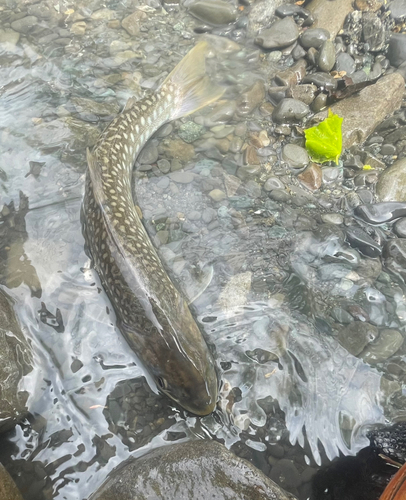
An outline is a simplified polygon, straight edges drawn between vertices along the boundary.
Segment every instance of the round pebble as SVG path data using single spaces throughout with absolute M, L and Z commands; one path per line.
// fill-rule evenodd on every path
M 287 17 L 275 22 L 271 27 L 260 32 L 260 33 L 255 40 L 255 43 L 266 49 L 274 49 L 287 47 L 297 40 L 299 36 L 299 31 L 297 25 L 291 17 Z
M 321 71 L 328 72 L 332 69 L 335 63 L 335 47 L 333 42 L 329 40 L 325 40 L 322 45 L 319 52 L 318 61 L 318 66 Z
M 330 33 L 326 30 L 322 28 L 311 28 L 304 31 L 300 38 L 300 43 L 304 48 L 308 49 L 312 47 L 318 49 L 322 46 L 324 42 L 330 38 Z
M 300 169 L 308 165 L 309 161 L 309 157 L 307 152 L 304 148 L 294 144 L 288 144 L 283 147 L 282 153 L 282 157 L 284 161 L 288 163 L 291 168 Z
M 272 118 L 275 122 L 280 124 L 285 123 L 292 123 L 301 121 L 310 111 L 309 106 L 298 100 L 289 98 L 286 98 L 281 100 L 279 104 L 275 108 L 272 114 Z

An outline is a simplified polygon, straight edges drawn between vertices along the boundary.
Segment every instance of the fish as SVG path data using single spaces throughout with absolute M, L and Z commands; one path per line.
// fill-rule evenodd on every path
M 183 296 L 171 281 L 138 215 L 131 188 L 132 170 L 137 156 L 150 137 L 165 123 L 190 114 L 215 101 L 223 95 L 224 88 L 212 83 L 205 70 L 205 59 L 208 49 L 208 42 L 199 42 L 178 64 L 157 90 L 138 101 L 131 97 L 123 110 L 107 127 L 98 139 L 92 151 L 87 150 L 87 169 L 81 217 L 86 250 L 116 313 L 118 328 L 155 382 L 158 389 L 186 410 L 198 416 L 208 415 L 215 409 L 218 396 L 218 379 L 214 359 L 196 322 Z

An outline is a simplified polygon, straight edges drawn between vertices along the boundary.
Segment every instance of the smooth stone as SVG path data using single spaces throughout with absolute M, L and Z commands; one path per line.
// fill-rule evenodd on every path
M 406 217 L 406 203 L 396 202 L 383 202 L 381 203 L 360 205 L 354 211 L 354 215 L 371 224 L 382 224 L 391 221 L 400 217 Z
M 307 105 L 310 105 L 314 100 L 316 96 L 317 88 L 314 84 L 304 84 L 302 85 L 296 85 L 288 90 L 286 96 L 301 101 Z
M 189 12 L 195 17 L 204 22 L 217 26 L 232 23 L 236 20 L 237 14 L 236 9 L 230 4 L 221 0 L 200 0 L 190 5 Z
M 34 16 L 26 16 L 11 23 L 11 28 L 15 31 L 20 33 L 27 34 L 35 28 L 38 24 L 38 18 Z
M 337 337 L 338 342 L 351 354 L 355 356 L 359 355 L 367 345 L 374 341 L 378 336 L 378 330 L 375 326 L 365 322 L 353 322 L 339 331 Z
M 400 20 L 405 18 L 406 16 L 406 0 L 394 0 L 389 4 L 388 8 L 389 6 L 390 15 L 392 19 Z
M 204 127 L 201 125 L 199 125 L 192 121 L 188 121 L 180 126 L 178 134 L 181 139 L 187 143 L 191 143 L 199 139 L 203 135 L 204 131 Z
M 207 225 L 208 224 L 213 221 L 216 217 L 217 211 L 210 207 L 208 207 L 203 210 L 202 217 L 203 223 L 204 221 Z
M 355 72 L 356 68 L 356 64 L 354 59 L 348 53 L 344 52 L 339 54 L 336 61 L 336 70 L 339 72 L 344 72 L 347 74 L 345 75 L 350 75 Z
M 151 144 L 147 144 L 141 151 L 137 159 L 138 163 L 142 165 L 146 165 L 147 164 L 149 165 L 154 163 L 157 162 L 159 154 L 158 149 L 155 145 Z
M 329 40 L 325 40 L 321 46 L 319 51 L 318 58 L 318 66 L 321 71 L 325 72 L 329 72 L 334 66 L 336 59 L 335 46 L 333 42 Z
M 253 110 L 261 104 L 265 97 L 265 88 L 263 80 L 258 80 L 244 92 L 241 95 L 237 100 L 237 111 L 240 116 L 246 116 L 253 112 Z
M 300 44 L 296 44 L 296 45 L 292 51 L 291 54 L 294 60 L 298 60 L 305 57 L 306 55 L 306 51 Z
M 406 277 L 406 239 L 395 239 L 387 242 L 384 247 L 383 251 L 384 263 L 387 270 L 391 271 L 391 272 L 405 281 Z
M 273 20 L 276 8 L 286 2 L 286 0 L 257 0 L 251 8 L 248 17 L 248 32 L 250 36 L 254 36 L 261 28 L 268 27 Z
M 360 228 L 356 227 L 348 227 L 346 230 L 347 240 L 351 246 L 358 249 L 365 255 L 374 258 L 380 256 L 382 252 L 381 248 L 374 239 L 370 237 L 367 233 Z
M 169 161 L 165 159 L 162 159 L 157 162 L 157 165 L 160 171 L 165 174 L 169 173 L 171 169 L 171 165 Z
M 330 33 L 326 29 L 320 28 L 309 28 L 303 32 L 300 38 L 300 43 L 303 47 L 307 49 L 312 48 L 320 49 L 324 42 L 330 38 Z
M 287 17 L 283 19 L 276 21 L 271 27 L 260 32 L 260 33 L 255 39 L 255 43 L 265 49 L 278 49 L 287 47 L 296 41 L 299 36 L 299 28 L 291 17 Z
M 293 16 L 296 15 L 304 19 L 308 18 L 310 14 L 310 11 L 298 5 L 285 3 L 276 9 L 275 12 L 276 15 L 282 18 L 289 16 Z
M 260 173 L 261 169 L 260 165 L 244 165 L 239 168 L 238 169 L 236 174 L 238 178 L 239 178 L 243 181 L 250 180 L 254 180 L 256 176 Z
M 381 147 L 380 154 L 382 154 L 384 156 L 391 155 L 389 156 L 396 155 L 397 150 L 395 146 L 392 144 L 385 144 Z
M 171 172 L 169 175 L 170 179 L 178 183 L 185 184 L 192 183 L 196 175 L 191 172 L 178 170 L 174 172 Z
M 0 463 L 0 496 L 1 500 L 24 500 L 15 483 L 5 468 Z
M 230 121 L 233 117 L 235 113 L 237 105 L 235 101 L 232 100 L 228 101 L 216 105 L 215 108 L 204 117 L 204 126 L 208 127 L 212 127 L 217 125 L 220 123 L 226 123 Z
M 289 98 L 285 98 L 276 106 L 272 114 L 272 118 L 274 122 L 279 124 L 286 123 L 291 123 L 300 122 L 310 111 L 309 106 L 298 100 Z
M 276 105 L 283 99 L 288 96 L 287 95 L 288 87 L 286 86 L 280 86 L 276 87 L 271 87 L 268 89 L 268 93 L 270 100 L 272 104 Z
M 168 177 L 162 177 L 157 183 L 156 185 L 161 189 L 167 189 L 169 186 L 170 182 Z
M 126 17 L 121 21 L 121 25 L 127 32 L 131 36 L 135 36 L 140 32 L 141 22 L 142 20 L 147 18 L 147 14 L 141 10 L 137 10 L 130 15 Z
M 406 201 L 406 157 L 396 162 L 390 167 L 380 173 L 378 181 L 376 185 L 376 192 L 377 198 L 381 201 L 393 201 L 402 202 Z
M 273 189 L 269 194 L 269 198 L 275 201 L 282 202 L 286 202 L 290 199 L 290 195 L 283 189 Z
M 363 82 L 368 80 L 369 78 L 365 71 L 363 70 L 358 70 L 360 71 L 355 71 L 355 72 L 351 74 L 351 78 L 354 84 Z M 372 70 L 369 75 L 370 75 L 370 79 L 372 79 L 373 73 L 371 77 Z M 377 75 L 376 77 L 380 76 L 381 75 Z
M 389 41 L 389 45 L 388 49 L 387 56 L 392 66 L 398 67 L 406 61 L 406 34 L 397 33 L 392 35 Z
M 304 167 L 309 164 L 309 157 L 307 152 L 304 148 L 294 144 L 286 144 L 282 151 L 282 159 L 289 164 L 290 168 L 300 169 Z
M 403 336 L 399 331 L 390 329 L 383 329 L 380 333 L 379 337 L 362 352 L 361 356 L 365 363 L 374 364 L 380 363 L 386 360 L 397 352 L 403 344 L 404 340 Z
M 309 4 L 305 7 L 313 14 L 315 21 L 313 25 L 315 27 L 322 28 L 328 31 L 332 40 L 336 37 L 338 33 L 342 28 L 347 15 L 353 10 L 353 0 L 311 0 Z
M 285 187 L 284 183 L 277 177 L 269 177 L 266 181 L 263 186 L 265 191 L 269 192 L 275 189 L 282 189 L 282 191 Z
M 306 68 L 307 64 L 304 59 L 299 59 L 295 64 L 291 66 L 287 69 L 282 71 L 278 71 L 274 77 L 277 84 L 282 86 L 293 87 L 300 83 L 306 74 Z
M 20 33 L 17 32 L 11 29 L 0 29 L 0 44 L 6 44 L 12 47 L 15 47 L 18 42 L 20 38 Z
M 302 481 L 301 476 L 294 463 L 293 460 L 285 459 L 283 458 L 276 463 L 272 468 L 270 475 L 270 478 L 281 486 L 289 490 L 296 489 L 301 485 Z
M 329 90 L 335 90 L 337 87 L 337 80 L 333 78 L 330 74 L 317 72 L 316 73 L 308 74 L 303 78 L 302 83 L 308 83 L 313 84 L 322 89 Z
M 404 90 L 405 82 L 402 76 L 396 73 L 392 73 L 379 79 L 378 82 L 363 89 L 356 95 L 342 100 L 331 106 L 332 111 L 339 116 L 344 118 L 342 125 L 343 148 L 348 148 L 355 144 L 359 144 L 366 140 L 367 138 L 384 119 L 387 116 L 391 114 L 401 106 Z M 314 117 L 316 122 L 324 120 L 327 116 L 327 110 L 319 113 Z
M 27 409 L 26 404 L 28 397 L 28 393 L 19 390 L 19 385 L 21 378 L 32 370 L 31 362 L 32 358 L 30 347 L 18 322 L 12 306 L 12 302 L 6 293 L 0 290 L 0 384 L 1 388 L 0 395 L 0 433 L 10 430 L 27 415 Z
M 320 188 L 322 183 L 322 172 L 320 166 L 315 163 L 310 163 L 310 165 L 302 172 L 298 175 L 298 179 L 301 183 L 303 185 L 310 190 L 314 191 Z
M 213 201 L 218 202 L 219 202 L 225 199 L 227 196 L 225 192 L 219 189 L 215 189 L 211 191 L 208 194 Z
M 313 112 L 317 113 L 324 109 L 326 107 L 327 103 L 327 95 L 323 93 L 319 93 L 316 97 L 312 103 L 311 108 Z
M 348 324 L 352 322 L 353 322 L 353 318 L 350 313 L 349 313 L 343 309 L 338 307 L 335 307 L 331 312 L 332 317 L 337 321 L 342 324 Z
M 380 18 L 375 14 L 371 12 L 363 13 L 362 22 L 362 35 L 363 41 L 369 45 L 369 50 L 373 52 L 381 51 L 384 47 L 386 42 L 386 34 L 385 29 Z
M 402 218 L 395 222 L 395 223 L 393 226 L 393 230 L 398 237 L 402 238 L 406 238 L 406 218 Z
M 343 224 L 344 220 L 343 216 L 341 214 L 333 213 L 330 213 L 326 214 L 322 214 L 321 217 L 324 223 L 339 225 Z

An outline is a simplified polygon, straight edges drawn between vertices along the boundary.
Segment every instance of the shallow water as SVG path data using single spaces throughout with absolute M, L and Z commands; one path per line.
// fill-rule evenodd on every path
M 213 348 L 222 379 L 221 399 L 216 413 L 198 420 L 158 395 L 152 381 L 143 394 L 152 401 L 145 424 L 140 424 L 129 406 L 126 414 L 114 408 L 112 393 L 124 386 L 122 399 L 140 383 L 141 376 L 150 379 L 115 327 L 115 314 L 84 251 L 79 217 L 86 169 L 85 150 L 114 115 L 114 105 L 122 107 L 128 97 L 154 87 L 193 44 L 192 17 L 170 12 L 164 15 L 151 7 L 145 9 L 150 29 L 130 47 L 143 53 L 141 58 L 119 65 L 109 50 L 110 42 L 122 36 L 99 20 L 93 20 L 85 38 L 75 37 L 66 45 L 39 42 L 47 33 L 65 29 L 69 21 L 55 25 L 53 18 L 40 20 L 42 31 L 22 39 L 16 47 L 0 44 L 0 151 L 5 178 L 0 176 L 0 205 L 18 202 L 20 190 L 29 198 L 29 209 L 25 219 L 27 234 L 23 246 L 14 246 L 8 261 L 9 275 L 3 284 L 15 301 L 15 310 L 35 353 L 34 369 L 21 383 L 28 392 L 31 418 L 6 436 L 0 458 L 13 472 L 25 498 L 85 499 L 103 482 L 110 471 L 129 456 L 138 456 L 153 448 L 192 437 L 217 437 L 230 446 L 242 440 L 252 451 L 263 452 L 269 443 L 298 442 L 306 452 L 295 451 L 298 461 L 314 466 L 341 453 L 354 454 L 369 442 L 364 435 L 369 425 L 385 422 L 386 402 L 381 391 L 381 373 L 347 352 L 336 339 L 322 331 L 316 319 L 323 318 L 323 308 L 342 297 L 353 298 L 359 290 L 356 286 L 343 292 L 336 280 L 320 286 L 315 274 L 346 245 L 332 235 L 314 253 L 310 233 L 315 206 L 310 198 L 305 209 L 287 211 L 262 195 L 257 201 L 248 189 L 230 197 L 228 206 L 216 205 L 207 195 L 207 178 L 221 178 L 222 162 L 204 147 L 187 162 L 196 179 L 190 184 L 178 184 L 168 193 L 157 184 L 169 176 L 160 172 L 134 173 L 134 190 L 152 238 L 160 244 L 156 234 L 163 217 L 174 219 L 169 228 L 169 241 L 158 250 L 174 281 L 186 290 L 200 269 L 213 269 L 213 280 L 191 307 Z M 259 76 L 266 79 L 274 71 L 272 61 L 263 66 L 258 50 L 243 41 L 239 52 L 211 60 L 212 77 L 227 87 L 226 99 L 235 98 Z M 234 275 L 248 273 L 252 283 L 237 307 L 221 301 L 221 292 Z M 113 106 L 102 114 L 89 110 L 73 112 L 75 122 L 70 121 L 71 99 L 79 96 Z M 181 227 L 191 210 L 202 211 L 215 208 L 219 225 L 199 222 Z M 379 292 L 371 286 L 364 304 L 372 317 L 380 318 Z M 158 132 L 151 144 L 159 145 L 177 136 L 181 120 L 172 131 Z M 252 132 L 262 130 L 267 119 L 257 115 L 248 119 Z M 305 290 L 296 302 L 288 285 L 298 278 Z M 130 4 L 109 2 L 107 7 L 123 18 Z M 326 303 L 312 307 L 312 295 L 327 293 Z M 386 316 L 376 324 L 402 326 L 398 316 L 392 320 Z M 38 175 L 29 174 L 29 162 L 44 163 Z M 81 7 L 62 2 L 54 9 L 60 13 Z M 102 78 L 112 73 L 121 75 L 117 84 L 107 84 Z M 107 5 L 94 0 L 86 17 Z M 22 461 L 38 465 L 26 478 Z M 301 216 L 301 229 L 290 227 L 287 221 Z M 277 404 L 267 411 L 263 401 L 276 400 Z M 268 225 L 270 219 L 282 221 L 278 226 Z M 398 297 L 399 311 L 404 307 L 403 297 Z M 146 433 L 150 421 L 153 432 Z

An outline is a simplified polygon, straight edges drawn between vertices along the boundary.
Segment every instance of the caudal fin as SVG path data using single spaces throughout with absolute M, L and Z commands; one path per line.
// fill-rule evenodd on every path
M 205 74 L 205 58 L 208 46 L 207 42 L 199 42 L 178 64 L 165 80 L 161 87 L 162 92 L 171 85 L 181 92 L 182 99 L 179 105 L 174 107 L 174 111 L 171 118 L 174 119 L 188 115 L 219 99 L 223 94 L 225 89 L 211 82 L 210 78 Z

